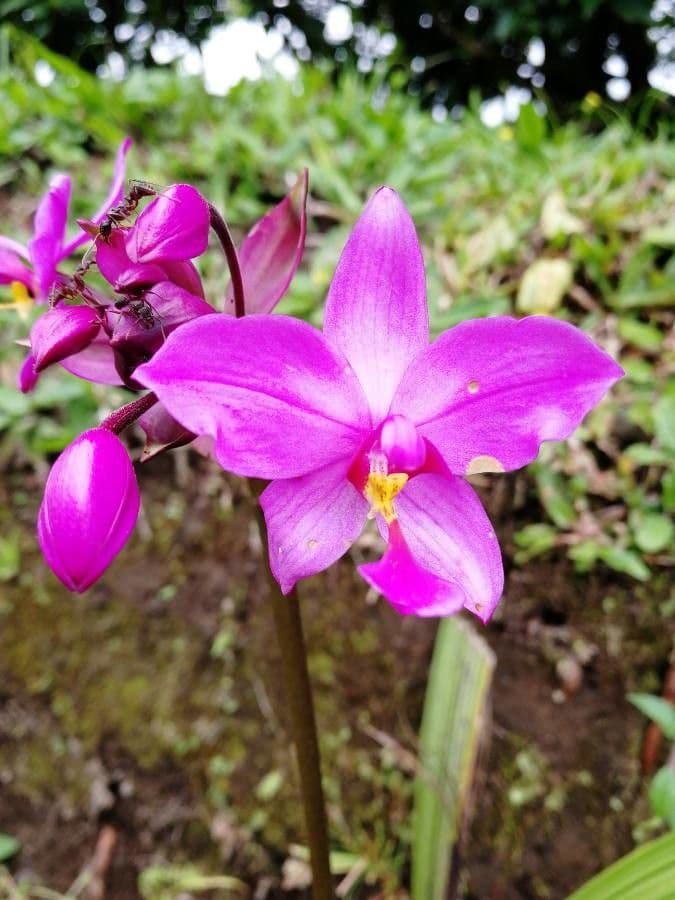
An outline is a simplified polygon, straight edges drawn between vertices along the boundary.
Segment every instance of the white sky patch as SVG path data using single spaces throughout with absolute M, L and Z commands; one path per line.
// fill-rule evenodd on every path
M 332 45 L 343 43 L 351 38 L 354 30 L 353 25 L 352 14 L 350 8 L 340 3 L 336 3 L 328 9 L 325 20 L 323 34 L 325 40 Z
M 268 30 L 259 22 L 243 19 L 237 19 L 226 26 L 219 26 L 213 29 L 208 38 L 201 46 L 205 87 L 210 94 L 224 95 L 243 79 L 256 80 L 262 77 L 264 70 L 263 64 L 267 63 L 284 78 L 291 79 L 297 75 L 299 63 L 288 51 L 283 50 L 283 39 L 280 33 L 274 29 Z

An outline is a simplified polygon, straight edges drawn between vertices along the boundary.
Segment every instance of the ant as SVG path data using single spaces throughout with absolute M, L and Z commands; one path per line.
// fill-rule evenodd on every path
M 157 187 L 148 182 L 140 181 L 131 181 L 129 193 L 120 204 L 108 210 L 106 215 L 98 225 L 98 235 L 105 243 L 109 242 L 114 228 L 123 224 L 136 209 L 141 199 L 152 196 L 156 196 L 158 192 Z

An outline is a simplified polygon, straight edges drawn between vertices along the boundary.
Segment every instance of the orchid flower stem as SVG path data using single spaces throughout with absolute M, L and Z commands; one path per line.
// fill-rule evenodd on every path
M 119 434 L 126 428 L 133 423 L 158 402 L 158 398 L 153 392 L 146 394 L 114 411 L 105 419 L 101 423 L 100 427 L 109 430 L 115 434 Z
M 209 203 L 210 221 L 211 226 L 218 237 L 225 254 L 232 281 L 232 286 L 234 298 L 235 314 L 237 318 L 244 316 L 245 312 L 244 287 L 238 256 L 230 231 L 224 219 L 213 205 Z
M 307 665 L 307 655 L 299 603 L 295 589 L 289 596 L 284 596 L 266 563 L 276 630 L 281 652 L 282 669 L 300 778 L 300 787 L 309 847 L 314 900 L 334 900 L 333 883 L 330 870 L 327 820 L 321 776 L 319 747 L 314 707 Z M 264 559 L 268 560 L 267 533 L 261 510 L 258 505 L 258 521 L 263 547 Z M 257 496 L 261 491 L 262 483 L 253 480 L 252 485 Z

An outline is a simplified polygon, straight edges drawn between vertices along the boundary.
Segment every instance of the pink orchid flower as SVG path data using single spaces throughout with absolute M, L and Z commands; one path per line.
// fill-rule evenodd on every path
M 402 613 L 429 616 L 449 615 L 465 607 L 486 623 L 500 599 L 504 582 L 501 557 L 495 534 L 476 494 L 464 478 L 469 473 L 512 470 L 533 461 L 543 441 L 565 439 L 623 372 L 587 335 L 568 324 L 544 317 L 498 317 L 461 323 L 429 344 L 423 257 L 411 218 L 394 190 L 383 188 L 372 197 L 347 242 L 328 293 L 323 333 L 304 322 L 281 316 L 236 319 L 207 315 L 178 329 L 150 362 L 137 369 L 136 379 L 156 393 L 172 415 L 192 432 L 212 436 L 218 462 L 233 473 L 272 480 L 260 498 L 268 529 L 271 569 L 287 594 L 299 579 L 323 570 L 341 556 L 357 538 L 368 516 L 374 516 L 388 545 L 382 560 L 360 566 L 359 572 Z
M 0 236 L 0 284 L 11 284 L 22 285 L 37 301 L 47 301 L 51 289 L 58 277 L 58 266 L 89 239 L 89 235 L 82 229 L 73 238 L 67 239 L 68 212 L 72 185 L 70 175 L 58 174 L 52 178 L 47 192 L 39 202 L 34 218 L 33 235 L 26 246 L 8 237 Z M 92 219 L 94 223 L 100 222 L 110 208 L 120 202 L 124 187 L 126 157 L 132 141 L 126 137 L 117 151 L 112 182 L 107 197 Z

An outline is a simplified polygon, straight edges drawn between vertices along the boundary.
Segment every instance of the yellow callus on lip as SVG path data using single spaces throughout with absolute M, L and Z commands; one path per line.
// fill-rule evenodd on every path
M 14 309 L 19 313 L 19 317 L 23 320 L 27 320 L 30 311 L 33 305 L 33 301 L 30 296 L 26 287 L 22 282 L 14 281 L 10 283 L 10 290 L 13 302 L 0 304 L 0 309 Z
M 381 515 L 389 525 L 397 518 L 393 505 L 393 500 L 400 492 L 406 483 L 409 476 L 404 473 L 396 473 L 386 474 L 379 472 L 371 472 L 368 477 L 364 492 L 365 497 L 371 504 L 370 516 L 374 517 L 377 513 Z

